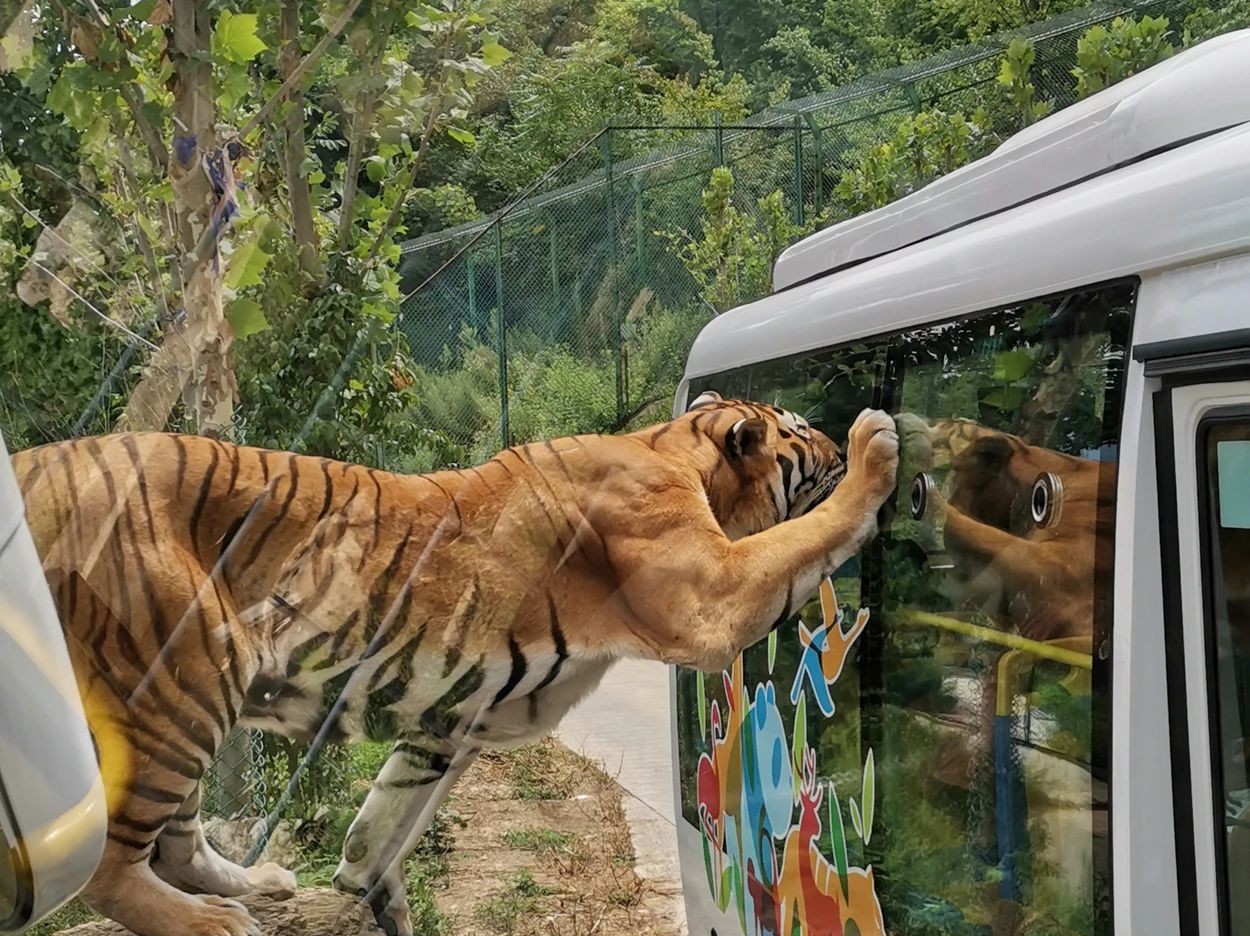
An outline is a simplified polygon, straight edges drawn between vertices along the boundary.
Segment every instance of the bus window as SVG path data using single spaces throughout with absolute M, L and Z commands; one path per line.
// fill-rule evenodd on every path
M 969 934 L 1018 933 L 1092 935 L 1110 932 L 1107 764 L 1115 462 L 1127 331 L 1135 287 L 1127 282 L 1025 304 L 856 346 L 758 365 L 699 382 L 699 387 L 788 407 L 840 438 L 863 406 L 884 403 L 895 413 L 902 443 L 898 493 L 882 533 L 866 551 L 847 564 L 796 617 L 717 677 L 681 672 L 678 681 L 679 751 L 683 816 L 703 834 L 705 882 L 715 904 L 749 933 Z
M 1220 888 L 1227 933 L 1250 933 L 1250 895 L 1239 884 L 1250 871 L 1250 641 L 1250 485 L 1250 416 L 1244 412 L 1212 415 L 1201 425 L 1200 462 L 1204 464 L 1206 514 L 1204 543 L 1206 576 L 1207 639 L 1214 657 L 1213 684 L 1209 686 L 1215 761 L 1216 802 L 1224 803 L 1223 881 Z

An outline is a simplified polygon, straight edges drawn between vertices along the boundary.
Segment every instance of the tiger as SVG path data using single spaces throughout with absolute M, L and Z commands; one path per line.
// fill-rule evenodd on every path
M 940 419 L 931 423 L 911 413 L 896 417 L 903 436 L 907 470 L 947 470 L 942 492 L 934 492 L 933 520 L 940 522 L 945 549 L 951 559 L 952 588 L 962 610 L 976 610 L 991 616 L 999 628 L 1034 641 L 1064 640 L 1088 653 L 1107 637 L 1102 623 L 1110 621 L 1109 589 L 1096 587 L 1111 580 L 1116 469 L 1113 463 L 1065 454 L 967 419 Z M 972 730 L 947 737 L 934 752 L 931 776 L 935 782 L 968 790 L 974 781 L 971 767 L 989 759 L 994 728 L 995 705 L 985 702 L 975 714 L 967 714 Z M 1063 489 L 1053 519 L 1039 525 L 1030 513 L 1034 484 L 1044 472 L 1058 476 Z M 978 677 L 980 699 L 993 701 L 997 694 L 997 665 L 987 665 Z M 1105 808 L 1105 789 L 1100 778 L 1095 787 L 1096 808 Z
M 1114 464 L 1061 453 L 965 419 L 935 421 L 928 439 L 933 449 L 928 459 L 946 463 L 949 468 L 947 492 L 937 496 L 937 512 L 943 521 L 944 538 L 964 597 L 998 618 L 1023 637 L 1041 641 L 1094 635 L 1094 623 L 1109 611 L 1095 606 L 1101 597 L 1095 583 L 1110 581 L 1116 471 Z M 1053 521 L 1042 526 L 1032 519 L 1030 502 L 1035 482 L 1044 472 L 1058 476 L 1062 485 L 1061 504 Z
M 480 751 L 539 739 L 597 684 L 612 661 L 629 656 L 716 672 L 791 616 L 829 574 L 876 535 L 878 512 L 894 488 L 899 447 L 893 420 L 881 411 L 865 409 L 850 428 L 846 452 L 796 413 L 707 392 L 671 422 L 616 436 L 582 435 L 513 447 L 477 467 L 406 476 L 323 458 L 247 447 L 204 437 L 157 433 L 117 434 L 49 444 L 12 457 L 29 521 L 55 599 L 94 736 L 122 737 L 124 744 L 97 745 L 109 816 L 104 856 L 82 895 L 91 907 L 141 936 L 257 936 L 258 924 L 237 898 L 257 894 L 286 898 L 297 888 L 293 873 L 273 863 L 245 869 L 217 854 L 204 837 L 199 783 L 215 751 L 236 725 L 292 736 L 393 741 L 393 748 L 346 833 L 333 887 L 368 902 L 387 936 L 411 936 L 402 866 L 454 784 Z

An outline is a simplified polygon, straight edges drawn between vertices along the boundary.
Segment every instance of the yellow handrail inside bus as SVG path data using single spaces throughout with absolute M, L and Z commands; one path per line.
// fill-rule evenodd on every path
M 942 615 L 916 610 L 903 610 L 896 614 L 905 623 L 921 626 L 935 627 L 1013 649 L 1028 652 L 1034 656 L 1059 662 L 1085 670 L 1092 670 L 1092 655 L 1074 650 L 1061 644 L 1069 644 L 1070 640 L 1042 642 Z M 1089 638 L 1077 638 L 1084 641 Z
M 996 713 L 1004 716 L 1009 710 L 1016 680 L 1016 671 L 1028 656 L 1056 661 L 1081 670 L 1092 671 L 1092 654 L 1074 648 L 1092 646 L 1090 637 L 1069 637 L 1047 642 L 1038 641 L 942 615 L 916 610 L 899 611 L 899 616 L 904 623 L 938 628 L 1009 648 L 999 662 L 996 684 Z

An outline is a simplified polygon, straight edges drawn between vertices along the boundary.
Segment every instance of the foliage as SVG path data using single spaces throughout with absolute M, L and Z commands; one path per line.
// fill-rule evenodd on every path
M 1018 37 L 1011 41 L 1005 51 L 997 81 L 1007 89 L 1012 104 L 1020 114 L 1022 126 L 1027 126 L 1048 114 L 1053 108 L 1049 102 L 1039 101 L 1030 74 L 1036 57 L 1032 44 L 1025 39 Z
M 794 223 L 786 209 L 782 192 L 776 191 L 758 201 L 754 213 L 743 212 L 733 204 L 734 178 L 731 169 L 719 167 L 712 171 L 710 181 L 702 196 L 704 216 L 699 237 L 685 233 L 661 232 L 670 242 L 698 286 L 702 300 L 719 313 L 770 291 L 773 264 L 783 249 L 804 233 L 818 226 L 821 219 L 815 219 L 806 226 Z
M 479 206 L 488 211 L 572 153 L 592 133 L 609 123 L 710 123 L 717 113 L 731 122 L 747 115 L 749 91 L 743 78 L 725 79 L 717 68 L 708 37 L 669 0 L 601 0 L 592 19 L 580 24 L 569 44 L 546 50 L 527 37 L 508 37 L 517 44 L 518 53 L 491 78 L 485 93 L 494 101 L 473 122 L 478 144 L 466 159 L 443 148 L 431 162 L 430 172 L 472 190 Z M 638 137 L 632 143 L 642 147 L 646 138 Z
M 1079 0 L 1014 0 L 1005 4 L 988 0 L 770 0 L 766 2 L 729 4 L 723 0 L 683 0 L 682 6 L 711 37 L 715 53 L 727 75 L 745 75 L 753 94 L 752 103 L 758 107 L 787 97 L 813 93 L 848 82 L 860 76 L 965 43 L 978 41 L 997 31 L 1019 27 L 1081 6 Z
M 1144 16 L 1140 20 L 1117 18 L 1107 27 L 1100 24 L 1092 27 L 1082 36 L 1077 45 L 1077 67 L 1073 69 L 1079 97 L 1086 97 L 1151 66 L 1171 56 L 1175 50 L 1168 38 L 1171 34 L 1167 18 Z
M 978 111 L 969 118 L 959 114 L 948 114 L 936 109 L 923 111 L 902 120 L 889 140 L 869 152 L 857 167 L 846 170 L 834 191 L 845 212 L 852 215 L 884 206 L 922 187 L 929 182 L 988 152 L 995 140 L 986 123 L 985 115 Z
M 1183 44 L 1187 47 L 1225 33 L 1250 27 L 1250 0 L 1231 0 L 1213 8 L 1204 6 L 1189 14 L 1184 21 Z

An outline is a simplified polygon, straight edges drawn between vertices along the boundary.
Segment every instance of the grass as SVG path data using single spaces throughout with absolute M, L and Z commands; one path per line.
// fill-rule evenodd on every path
M 80 900 L 74 899 L 64 905 L 35 926 L 25 931 L 23 936 L 49 936 L 62 930 L 85 923 L 103 919 Z
M 567 755 L 554 739 L 549 737 L 538 743 L 509 750 L 503 755 L 509 769 L 510 779 L 516 798 L 522 800 L 560 800 L 568 798 L 573 793 L 581 764 Z
M 572 837 L 567 833 L 563 833 L 547 827 L 527 827 L 506 832 L 503 836 L 504 843 L 514 849 L 532 852 L 562 851 L 567 849 Z
M 538 883 L 528 871 L 520 871 L 509 878 L 505 887 L 478 905 L 475 911 L 475 917 L 492 930 L 505 936 L 514 932 L 519 922 L 533 911 L 539 897 L 550 895 L 556 892 Z

